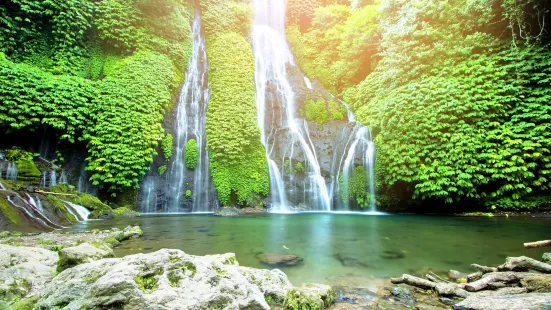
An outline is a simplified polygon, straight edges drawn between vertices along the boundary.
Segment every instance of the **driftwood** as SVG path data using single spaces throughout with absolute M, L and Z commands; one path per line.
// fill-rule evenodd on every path
M 525 256 L 519 257 L 507 257 L 505 264 L 498 266 L 498 271 L 505 271 L 526 270 L 533 270 L 538 271 L 544 273 L 551 273 L 551 265 L 536 260 Z
M 527 248 L 536 248 L 547 247 L 551 247 L 551 240 L 543 240 L 545 241 L 541 241 L 526 243 L 524 243 L 524 247 Z
M 485 274 L 482 278 L 474 282 L 470 283 L 464 285 L 464 289 L 470 292 L 475 292 L 480 291 L 486 289 L 495 289 L 507 287 L 511 284 L 517 284 L 523 279 L 529 276 L 533 276 L 533 273 L 526 273 L 514 272 L 510 271 L 508 272 L 497 272 L 489 273 Z
M 432 273 L 426 275 L 426 279 L 421 278 L 405 274 L 398 278 L 391 278 L 392 284 L 405 284 L 425 289 L 433 290 L 442 296 L 467 298 L 471 298 L 475 295 L 482 299 L 495 296 L 502 293 L 507 294 L 521 294 L 529 291 L 530 289 L 524 286 L 524 279 L 540 275 L 546 277 L 551 277 L 541 273 L 551 274 L 551 265 L 539 261 L 525 256 L 519 257 L 511 257 L 507 258 L 505 263 L 497 267 L 489 267 L 476 264 L 470 265 L 479 270 L 476 272 L 467 276 L 468 283 L 460 284 L 450 282 Z
M 435 282 L 410 275 L 405 274 L 400 278 L 392 278 L 390 283 L 397 284 L 405 284 L 418 287 L 425 289 L 430 289 L 436 291 L 439 295 L 446 296 L 453 296 L 465 298 L 469 293 L 462 288 L 461 285 L 450 283 Z
M 57 193 L 52 192 L 40 191 L 36 190 L 33 192 L 41 194 L 45 194 L 48 195 L 48 194 L 60 196 L 71 196 L 78 197 L 78 195 L 74 194 Z

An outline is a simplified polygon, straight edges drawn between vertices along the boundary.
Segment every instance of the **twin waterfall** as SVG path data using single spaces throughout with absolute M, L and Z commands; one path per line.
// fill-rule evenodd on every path
M 271 193 L 266 202 L 272 212 L 316 211 L 320 212 L 337 211 L 348 211 L 357 205 L 352 206 L 348 194 L 350 181 L 356 177 L 361 165 L 365 187 L 362 192 L 366 194 L 369 211 L 375 211 L 374 165 L 375 149 L 369 129 L 356 122 L 350 109 L 348 120 L 337 124 L 340 132 L 334 137 L 331 159 L 323 159 L 316 141 L 310 133 L 308 121 L 297 116 L 296 82 L 288 76 L 289 69 L 296 66 L 285 36 L 285 1 L 253 0 L 255 15 L 253 20 L 251 37 L 255 60 L 257 122 L 261 132 L 261 141 L 265 148 L 269 169 Z M 165 176 L 159 176 L 153 168 L 141 185 L 139 204 L 143 213 L 167 213 L 212 212 L 218 207 L 216 195 L 210 176 L 205 130 L 207 118 L 206 112 L 210 93 L 205 40 L 201 30 L 200 15 L 197 11 L 193 24 L 193 53 L 187 71 L 172 126 L 174 141 L 173 160 L 168 164 Z M 186 145 L 191 138 L 196 140 L 199 152 L 198 162 L 194 170 L 187 169 L 184 156 Z M 309 79 L 302 75 L 300 79 L 310 92 L 316 91 Z M 366 208 L 365 200 L 361 206 Z M 331 163 L 322 165 L 322 161 Z

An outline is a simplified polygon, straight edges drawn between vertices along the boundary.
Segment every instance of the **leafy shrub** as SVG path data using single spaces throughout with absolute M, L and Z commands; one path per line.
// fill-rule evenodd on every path
M 195 139 L 191 139 L 186 143 L 184 156 L 185 158 L 185 164 L 188 169 L 195 169 L 198 161 L 198 158 L 199 152 L 197 143 Z
M 165 161 L 169 161 L 172 156 L 173 150 L 173 136 L 169 133 L 170 134 L 166 134 L 162 141 L 162 149 L 165 160 Z

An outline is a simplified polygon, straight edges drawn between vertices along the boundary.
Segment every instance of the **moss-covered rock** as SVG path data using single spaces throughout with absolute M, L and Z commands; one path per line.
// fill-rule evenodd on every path
M 297 288 L 290 289 L 287 293 L 284 302 L 284 308 L 291 310 L 320 310 L 328 308 L 333 302 L 333 292 L 331 287 L 327 285 L 315 284 L 307 284 Z
M 5 217 L 12 223 L 15 224 L 20 224 L 21 222 L 21 218 L 19 214 L 13 206 L 6 200 L 4 196 L 0 195 L 0 210 Z
M 140 213 L 133 210 L 131 210 L 125 207 L 121 207 L 113 210 L 113 214 L 115 218 L 133 218 L 141 216 Z
M 34 162 L 30 160 L 22 159 L 17 162 L 18 176 L 18 180 L 24 183 L 33 185 L 38 186 L 40 185 L 41 173 Z
M 551 275 L 535 275 L 533 276 L 527 277 L 521 280 L 522 287 L 526 288 L 529 292 L 542 293 L 551 293 Z
M 78 265 L 87 263 L 98 260 L 104 258 L 111 258 L 115 256 L 113 252 L 110 247 L 106 247 L 104 246 L 100 248 L 87 243 L 83 243 L 73 247 L 65 248 L 59 251 L 59 260 L 57 266 L 57 271 L 60 272 L 64 270 Z

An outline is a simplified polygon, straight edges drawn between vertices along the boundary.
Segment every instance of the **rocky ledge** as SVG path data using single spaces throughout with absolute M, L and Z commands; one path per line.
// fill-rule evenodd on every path
M 208 256 L 193 256 L 178 250 L 163 249 L 153 253 L 132 255 L 120 258 L 114 258 L 112 238 L 119 241 L 140 236 L 142 232 L 137 226 L 122 230 L 82 234 L 82 243 L 73 244 L 69 241 L 57 240 L 64 246 L 58 251 L 37 247 L 34 236 L 20 237 L 26 246 L 0 245 L 0 309 L 173 309 L 270 309 L 278 305 L 288 309 L 323 309 L 331 305 L 333 293 L 330 286 L 313 284 L 294 288 L 283 271 L 257 269 L 240 266 L 233 253 Z

